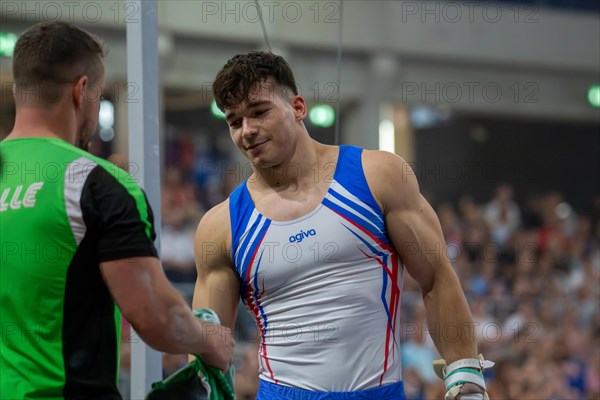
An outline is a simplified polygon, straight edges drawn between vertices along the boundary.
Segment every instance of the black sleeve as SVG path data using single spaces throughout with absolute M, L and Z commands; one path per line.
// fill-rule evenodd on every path
M 84 185 L 81 197 L 81 208 L 87 231 L 85 235 L 91 235 L 97 243 L 97 254 L 98 262 L 102 262 L 125 258 L 147 256 L 158 257 L 154 242 L 156 236 L 154 228 L 153 214 L 144 192 L 133 180 L 128 177 L 119 180 L 101 166 L 96 166 L 90 173 Z

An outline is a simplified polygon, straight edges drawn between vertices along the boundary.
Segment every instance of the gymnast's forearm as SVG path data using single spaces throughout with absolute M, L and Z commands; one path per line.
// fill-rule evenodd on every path
M 432 339 L 442 357 L 450 363 L 456 360 L 466 358 L 475 358 L 477 354 L 476 343 L 474 333 L 474 325 L 469 308 L 458 279 L 450 267 L 439 269 L 434 275 L 432 287 L 423 297 L 426 310 L 428 330 Z

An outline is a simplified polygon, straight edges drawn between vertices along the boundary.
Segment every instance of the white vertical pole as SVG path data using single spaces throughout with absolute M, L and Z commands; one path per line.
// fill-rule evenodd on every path
M 128 19 L 126 31 L 127 35 L 127 57 L 129 124 L 129 161 L 134 165 L 134 177 L 145 191 L 154 214 L 154 222 L 157 235 L 156 245 L 160 252 L 160 164 L 159 127 L 159 96 L 157 30 L 158 21 L 156 1 L 128 0 L 126 4 L 126 11 L 138 11 Z M 131 399 L 144 399 L 154 381 L 162 380 L 162 358 L 160 353 L 150 348 L 136 335 L 132 333 L 131 354 Z

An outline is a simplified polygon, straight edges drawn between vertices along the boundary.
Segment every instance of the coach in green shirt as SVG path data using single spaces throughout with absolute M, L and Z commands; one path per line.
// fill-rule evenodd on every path
M 165 279 L 153 242 L 154 233 L 152 212 L 142 190 L 126 172 L 84 150 L 96 129 L 101 95 L 104 88 L 104 51 L 99 39 L 70 24 L 54 22 L 36 24 L 19 38 L 14 51 L 13 65 L 16 117 L 14 129 L 0 145 L 1 172 L 0 181 L 0 316 L 2 331 L 0 366 L 0 391 L 2 399 L 121 399 L 117 386 L 121 312 L 146 343 L 160 351 L 199 354 L 208 363 L 225 370 L 231 362 L 234 342 L 229 329 L 198 321 L 179 294 Z

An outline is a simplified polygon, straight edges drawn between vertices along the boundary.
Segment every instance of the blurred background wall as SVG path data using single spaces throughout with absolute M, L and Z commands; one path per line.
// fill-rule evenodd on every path
M 495 140 L 530 154 L 545 144 L 561 163 L 538 162 L 528 170 L 529 182 L 514 182 L 520 188 L 532 183 L 564 189 L 573 184 L 571 163 L 564 158 L 591 159 L 599 148 L 598 135 L 599 109 L 590 104 L 588 91 L 599 82 L 600 39 L 597 1 L 491 1 L 465 2 L 443 1 L 345 1 L 341 10 L 339 1 L 265 1 L 260 4 L 272 50 L 285 56 L 294 68 L 301 93 L 312 107 L 315 103 L 340 104 L 341 142 L 372 148 L 379 146 L 379 125 L 384 104 L 404 111 L 395 114 L 410 119 L 406 124 L 395 118 L 396 152 L 410 161 L 424 162 L 440 148 L 456 162 L 477 162 L 481 157 L 500 168 L 499 179 L 503 179 L 511 160 L 505 150 L 482 153 L 482 147 L 493 148 Z M 215 124 L 209 108 L 212 98 L 210 86 L 216 72 L 233 54 L 266 47 L 255 1 L 185 1 L 159 1 L 160 86 L 165 137 L 170 137 L 170 127 L 205 131 L 205 135 L 226 135 L 226 124 Z M 126 106 L 138 96 L 137 82 L 126 77 L 125 23 L 135 23 L 139 12 L 132 4 L 116 1 L 3 1 L 0 9 L 4 42 L 39 20 L 70 20 L 101 36 L 108 46 L 106 97 L 115 104 L 115 133 L 109 151 L 127 154 Z M 4 54 L 1 61 L 2 102 L 0 134 L 4 136 L 11 126 L 11 59 Z M 337 69 L 338 22 L 343 14 L 342 61 L 342 82 L 338 88 Z M 465 190 L 460 184 L 453 188 L 423 183 L 428 192 L 456 196 Z M 316 139 L 333 143 L 333 129 L 312 127 Z M 580 171 L 592 181 L 599 181 L 598 169 L 589 164 Z M 480 181 L 471 186 L 474 195 L 483 196 L 491 182 Z M 552 181 L 542 184 L 548 167 L 555 171 Z M 460 141 L 452 131 L 471 132 Z M 580 146 L 562 146 L 567 137 Z M 585 207 L 581 198 L 572 200 Z
M 449 249 L 459 249 L 453 261 L 476 315 L 507 333 L 515 320 L 538 328 L 536 342 L 485 340 L 480 345 L 502 361 L 494 380 L 498 398 L 599 398 L 600 384 L 594 375 L 600 373 L 599 338 L 600 265 L 598 247 L 600 204 L 600 2 L 579 0 L 467 1 L 343 1 L 317 1 L 258 1 L 272 51 L 284 55 L 294 70 L 300 91 L 315 114 L 305 122 L 313 138 L 333 145 L 335 124 L 340 124 L 340 143 L 393 151 L 413 164 L 423 193 L 439 213 Z M 267 49 L 255 1 L 169 1 L 158 1 L 158 8 L 163 194 L 163 261 L 170 280 L 189 298 L 195 277 L 192 248 L 193 230 L 205 211 L 223 199 L 252 172 L 250 166 L 233 150 L 226 125 L 212 107 L 211 83 L 218 69 L 236 53 Z M 127 105 L 139 99 L 139 84 L 126 74 L 126 24 L 139 21 L 139 9 L 123 0 L 89 1 L 1 1 L 0 6 L 0 139 L 10 132 L 13 122 L 11 48 L 17 36 L 33 23 L 50 20 L 68 20 L 102 37 L 108 49 L 106 97 L 92 151 L 136 173 L 127 160 L 128 144 Z M 405 378 L 419 388 L 408 398 L 427 398 L 437 386 L 417 367 L 406 371 Z M 405 324 L 420 322 L 416 288 L 408 281 L 405 290 Z M 250 373 L 240 375 L 240 391 L 253 392 L 252 357 L 240 350 L 240 361 Z M 257 337 L 241 311 L 239 333 L 252 352 Z M 548 360 L 531 356 L 549 347 L 571 350 L 575 357 L 551 350 Z M 181 364 L 182 360 L 165 354 L 165 371 Z M 342 40 L 341 84 L 337 79 L 337 47 Z M 406 342 L 426 346 L 427 339 L 407 334 Z M 510 392 L 501 386 L 512 379 L 523 384 Z M 531 365 L 539 369 L 530 381 L 522 381 Z M 572 335 L 560 327 L 573 321 L 578 328 Z M 540 390 L 541 383 L 553 379 L 563 383 Z M 343 36 L 338 36 L 341 19 Z

